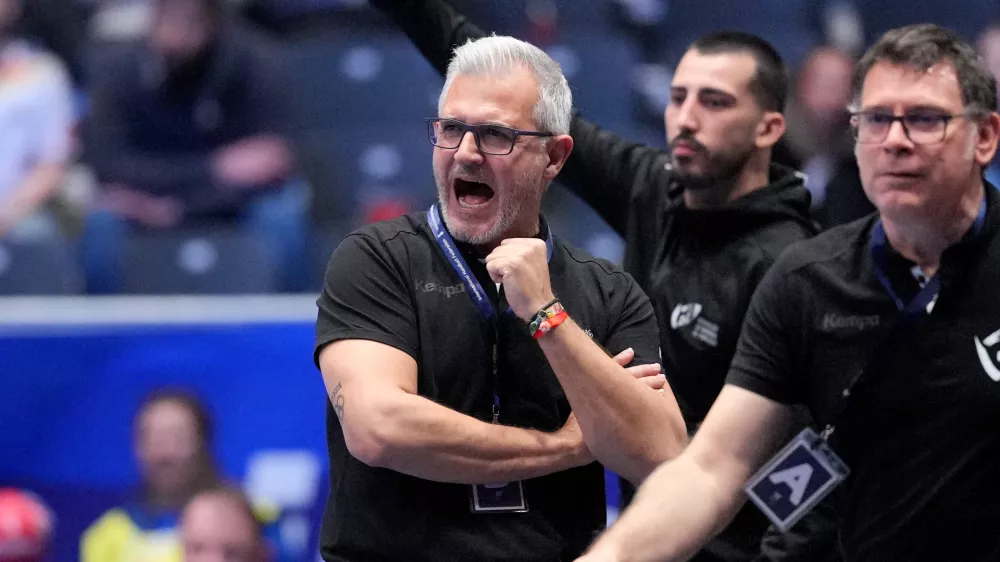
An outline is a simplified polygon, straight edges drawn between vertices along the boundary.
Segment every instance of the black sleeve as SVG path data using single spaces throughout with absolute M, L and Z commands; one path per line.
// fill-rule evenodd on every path
M 130 72 L 136 68 L 132 62 L 123 60 L 115 70 L 97 78 L 91 92 L 91 107 L 89 119 L 85 129 L 88 158 L 100 183 L 122 183 L 129 187 L 156 195 L 179 195 L 177 191 L 201 188 L 212 183 L 212 176 L 208 156 L 204 154 L 164 155 L 137 150 L 129 141 L 133 133 L 131 127 L 141 127 L 126 115 L 129 94 L 138 86 L 130 77 Z
M 615 302 L 613 306 L 619 311 L 617 319 L 611 327 L 608 338 L 604 345 L 607 351 L 615 355 L 631 346 L 636 354 L 631 365 L 661 363 L 658 327 L 651 302 L 631 276 L 623 272 L 616 272 Z
M 745 318 L 726 382 L 746 389 L 781 403 L 792 404 L 802 401 L 802 390 L 794 364 L 795 350 L 800 343 L 798 334 L 801 334 L 799 296 L 788 288 L 789 273 L 784 271 L 780 261 L 768 271 L 755 291 Z
M 314 361 L 318 365 L 320 351 L 330 342 L 347 339 L 365 339 L 389 345 L 417 358 L 419 346 L 415 309 L 408 283 L 403 273 L 381 242 L 367 235 L 355 233 L 346 237 L 333 252 L 327 268 L 323 290 L 317 302 L 318 308 Z
M 761 541 L 761 551 L 755 562 L 843 562 L 844 557 L 839 547 L 839 533 L 840 517 L 839 502 L 843 501 L 841 487 L 828 496 L 811 510 L 787 532 L 782 532 L 772 525 L 768 529 Z
M 485 36 L 483 30 L 470 22 L 452 6 L 444 0 L 370 0 L 370 4 L 391 18 L 396 25 L 400 27 L 435 69 L 444 76 L 455 48 L 471 40 Z
M 599 213 L 606 222 L 620 234 L 624 235 L 632 191 L 635 186 L 645 184 L 662 171 L 667 161 L 663 151 L 627 141 L 574 114 L 570 133 L 576 143 L 573 151 L 557 179 Z M 455 48 L 472 39 L 483 37 L 485 33 L 444 0 L 371 0 L 371 4 L 391 18 L 406 34 L 437 71 L 444 76 Z
M 659 187 L 660 180 L 666 178 L 665 166 L 668 162 L 668 156 L 664 151 L 628 141 L 574 114 L 570 133 L 574 141 L 574 149 L 557 179 L 594 209 L 619 235 L 625 236 L 629 208 L 635 191 L 642 186 Z M 664 184 L 663 196 L 667 189 Z

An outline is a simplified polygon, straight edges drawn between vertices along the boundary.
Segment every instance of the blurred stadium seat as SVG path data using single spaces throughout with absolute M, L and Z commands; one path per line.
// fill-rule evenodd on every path
M 260 239 L 250 233 L 234 230 L 212 228 L 150 234 L 134 234 L 126 242 L 123 262 L 124 294 L 230 294 L 274 292 L 277 288 L 278 271 L 274 252 Z
M 909 24 L 932 22 L 951 29 L 970 41 L 975 40 L 978 33 L 987 25 L 997 22 L 1000 17 L 1000 4 L 994 0 L 957 0 L 945 3 L 939 2 L 904 0 L 881 0 L 877 2 L 855 2 L 865 27 L 867 42 L 873 42 L 888 29 Z
M 40 295 L 71 294 L 78 293 L 82 288 L 82 280 L 75 258 L 75 254 L 68 245 L 60 240 L 32 242 L 0 242 L 0 295 Z
M 559 62 L 570 84 L 574 100 L 574 105 L 586 117 L 604 122 L 619 122 L 629 120 L 632 110 L 629 97 L 629 85 L 638 60 L 638 54 L 634 44 L 625 38 L 601 32 L 593 28 L 581 28 L 561 34 L 562 39 L 546 47 L 546 52 Z
M 306 514 L 319 499 L 322 470 L 322 462 L 312 451 L 305 449 L 288 450 L 261 450 L 254 452 L 248 461 L 243 490 L 255 504 L 275 507 L 282 513 L 279 531 L 283 542 L 294 556 L 300 559 L 305 555 L 312 535 L 312 525 Z
M 304 142 L 320 150 L 322 158 L 328 162 L 332 174 L 329 184 L 340 191 L 340 199 L 349 202 L 353 210 L 350 216 L 361 217 L 374 201 L 387 198 L 404 198 L 415 202 L 432 201 L 435 193 L 432 165 L 432 146 L 427 139 L 426 128 L 423 118 L 416 118 L 381 124 L 341 126 L 335 129 L 314 131 L 305 136 Z
M 325 273 L 331 254 L 342 239 L 347 234 L 354 228 L 353 224 L 345 222 L 333 223 L 317 229 L 312 235 L 310 246 L 310 275 L 308 288 L 317 292 L 322 289 Z
M 339 128 L 348 124 L 414 121 L 436 115 L 437 97 L 444 82 L 404 36 L 372 34 L 358 36 L 339 34 L 322 36 L 299 41 L 291 45 L 286 59 L 293 82 L 293 100 L 301 115 L 308 116 L 302 125 L 310 130 Z
M 745 2 L 741 0 L 714 0 L 711 5 L 711 12 L 707 13 L 705 4 L 692 2 L 670 2 L 666 15 L 663 34 L 667 43 L 664 47 L 667 62 L 676 63 L 692 42 L 705 34 L 722 30 L 737 30 L 759 35 L 774 45 L 790 67 L 795 67 L 821 39 L 808 2 L 789 2 L 785 0 L 759 0 L 755 2 Z

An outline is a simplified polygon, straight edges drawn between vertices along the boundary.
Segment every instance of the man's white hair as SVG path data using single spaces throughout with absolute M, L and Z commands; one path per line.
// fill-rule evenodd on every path
M 558 63 L 538 47 L 513 37 L 493 35 L 469 41 L 455 49 L 453 57 L 449 64 L 445 82 L 439 99 L 438 110 L 441 114 L 447 93 L 457 75 L 502 75 L 523 66 L 532 72 L 538 84 L 538 100 L 533 109 L 533 118 L 539 130 L 557 135 L 569 133 L 572 107 L 572 95 L 567 81 Z

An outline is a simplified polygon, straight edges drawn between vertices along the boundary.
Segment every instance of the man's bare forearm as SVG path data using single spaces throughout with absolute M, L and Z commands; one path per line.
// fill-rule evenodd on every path
M 615 525 L 602 535 L 581 562 L 592 560 L 614 560 L 620 562 L 670 562 L 687 560 L 696 553 L 705 542 L 723 529 L 744 502 L 743 494 L 728 492 L 708 473 L 686 456 L 658 467 L 642 485 L 632 503 Z
M 686 444 L 686 430 L 680 411 L 672 395 L 663 396 L 637 381 L 592 341 L 570 318 L 540 339 L 539 343 L 562 386 L 581 426 L 587 446 L 604 465 L 635 483 L 640 482 L 662 462 L 678 455 Z
M 367 405 L 361 401 L 352 402 L 352 398 L 332 391 L 331 401 L 345 428 L 345 436 L 352 454 L 368 464 L 393 470 L 428 480 L 457 483 L 500 483 L 537 477 L 585 464 L 591 460 L 581 439 L 575 439 L 564 431 L 549 433 L 488 423 L 457 412 L 420 396 L 403 392 Z

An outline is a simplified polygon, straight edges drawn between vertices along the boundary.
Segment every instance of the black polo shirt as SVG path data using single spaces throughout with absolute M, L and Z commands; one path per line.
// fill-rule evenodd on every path
M 322 531 L 322 553 L 326 561 L 421 560 L 568 561 L 578 557 L 607 522 L 603 467 L 596 463 L 523 482 L 530 511 L 522 514 L 471 515 L 469 508 L 469 485 L 429 481 L 360 463 L 348 453 L 338 419 L 328 409 L 328 438 L 332 483 Z M 418 393 L 442 405 L 486 422 L 492 419 L 493 390 L 491 356 L 494 326 L 485 320 L 434 239 L 423 212 L 369 225 L 347 236 L 332 254 L 318 308 L 316 357 L 325 345 L 343 339 L 368 339 L 389 345 L 410 354 L 418 364 Z M 576 323 L 612 354 L 634 347 L 637 363 L 658 363 L 658 333 L 651 303 L 628 274 L 555 238 L 549 267 L 553 290 Z M 551 432 L 563 427 L 571 409 L 558 381 L 524 322 L 509 311 L 498 318 L 500 423 Z M 495 304 L 499 295 L 473 248 L 459 244 L 465 260 Z M 496 310 L 509 309 L 502 299 Z M 541 238 L 548 233 L 543 221 Z
M 790 248 L 763 280 L 752 301 L 727 382 L 780 402 L 808 404 L 820 425 L 837 422 L 831 443 L 853 472 L 844 486 L 845 505 L 841 539 L 849 561 L 925 560 L 1000 560 L 1000 353 L 1000 299 L 996 293 L 1000 276 L 1000 203 L 996 189 L 986 189 L 987 205 L 984 221 L 977 235 L 970 234 L 943 254 L 940 267 L 941 287 L 931 313 L 907 323 L 877 275 L 870 242 L 876 220 L 874 216 L 834 229 Z M 904 257 L 890 251 L 883 268 L 893 288 L 905 301 L 920 289 Z M 865 378 L 846 399 L 842 392 L 861 371 Z

